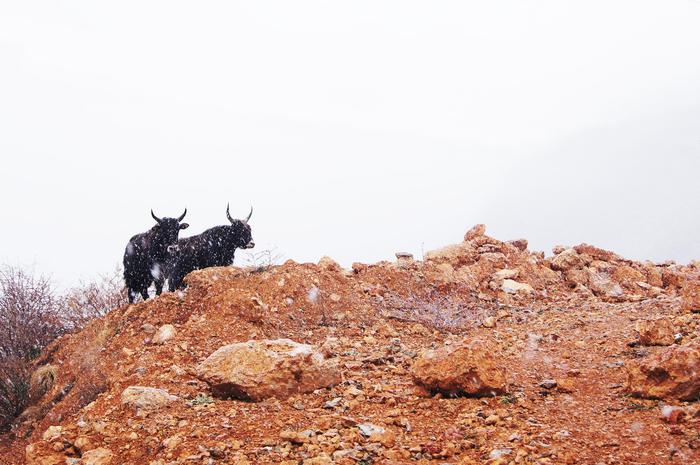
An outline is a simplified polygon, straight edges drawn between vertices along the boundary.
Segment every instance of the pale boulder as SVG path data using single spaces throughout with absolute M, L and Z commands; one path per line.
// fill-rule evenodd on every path
M 501 290 L 506 293 L 511 294 L 519 294 L 517 293 L 529 294 L 534 292 L 534 289 L 529 284 L 523 283 L 518 282 L 510 279 L 504 279 L 501 285 Z
M 170 324 L 166 324 L 161 326 L 153 337 L 151 342 L 154 344 L 164 344 L 175 336 L 176 332 L 175 327 Z
M 551 266 L 553 270 L 564 271 L 571 269 L 579 269 L 586 265 L 586 260 L 577 253 L 572 247 L 559 253 L 551 259 Z
M 341 381 L 341 376 L 335 365 L 326 361 L 322 353 L 309 345 L 297 343 L 288 339 L 251 341 L 223 346 L 213 353 L 197 367 L 197 376 L 211 386 L 213 394 L 218 397 L 257 401 L 272 398 L 285 399 L 295 394 L 306 393 L 337 384 Z
M 86 452 L 82 455 L 81 463 L 84 465 L 107 465 L 111 464 L 114 457 L 114 455 L 111 450 L 104 448 L 96 448 L 98 449 L 93 449 Z
M 139 409 L 146 410 L 154 410 L 159 409 L 179 400 L 177 396 L 172 395 L 165 390 L 156 388 L 137 386 L 128 386 L 122 393 L 121 398 L 121 402 L 126 405 Z
M 474 239 L 485 235 L 486 228 L 486 224 L 477 224 L 465 233 L 464 241 L 469 241 Z

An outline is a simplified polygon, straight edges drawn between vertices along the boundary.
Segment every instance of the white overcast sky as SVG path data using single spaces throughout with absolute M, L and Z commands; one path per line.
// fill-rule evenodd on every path
M 251 203 L 256 208 L 251 222 L 258 249 L 274 246 L 287 258 L 310 262 L 328 254 L 343 264 L 391 259 L 397 250 L 416 253 L 459 241 L 472 224 L 486 222 L 489 234 L 503 240 L 525 237 L 533 250 L 550 250 L 554 244 L 592 243 L 636 259 L 689 261 L 700 256 L 700 2 L 696 0 L 564 1 L 222 1 L 6 1 L 0 2 L 0 262 L 31 266 L 68 286 L 110 270 L 120 261 L 129 236 L 151 228 L 150 207 L 163 216 L 176 216 L 187 206 L 188 236 L 225 221 L 225 205 L 230 201 L 234 215 L 245 216 Z

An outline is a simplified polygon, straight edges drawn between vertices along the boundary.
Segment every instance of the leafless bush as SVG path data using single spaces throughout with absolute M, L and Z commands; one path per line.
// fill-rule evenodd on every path
M 0 359 L 0 431 L 6 428 L 11 422 L 15 418 L 23 411 L 27 404 L 29 397 L 29 365 L 26 360 L 14 357 Z
M 271 249 L 266 249 L 255 252 L 248 252 L 244 258 L 244 263 L 255 272 L 260 272 L 268 270 L 271 267 L 279 263 L 283 257 L 276 247 L 269 248 Z
M 43 276 L 37 276 L 18 268 L 6 266 L 0 269 L 0 428 L 4 427 L 23 410 L 28 400 L 29 392 L 29 381 L 28 376 L 30 361 L 37 356 L 46 345 L 58 336 L 66 331 L 61 316 L 61 298 L 56 295 L 49 279 Z
M 455 285 L 445 289 L 439 289 L 430 287 L 406 294 L 400 294 L 388 293 L 384 295 L 381 305 L 386 316 L 404 321 L 416 322 L 443 331 L 454 333 L 460 333 L 476 325 L 486 316 L 494 316 L 499 306 L 494 303 L 487 303 L 470 296 L 471 290 L 465 285 Z
M 49 279 L 43 276 L 37 276 L 18 268 L 6 266 L 0 269 L 0 332 L 0 360 L 6 358 L 18 358 L 31 359 L 38 355 L 41 349 L 58 336 L 66 331 L 61 316 L 61 298 L 57 296 Z
M 102 275 L 96 280 L 87 283 L 83 283 L 78 287 L 71 289 L 64 298 L 64 307 L 63 314 L 66 321 L 66 326 L 73 330 L 81 328 L 91 320 L 103 316 L 113 309 L 126 304 L 127 300 L 123 282 L 121 269 L 117 267 L 112 273 Z

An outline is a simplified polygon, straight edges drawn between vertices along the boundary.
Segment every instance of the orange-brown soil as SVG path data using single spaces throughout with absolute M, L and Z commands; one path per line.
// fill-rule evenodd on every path
M 325 258 L 318 264 L 287 263 L 266 269 L 214 268 L 191 273 L 187 290 L 114 310 L 79 333 L 60 338 L 45 350 L 36 366 L 56 366 L 50 388 L 26 411 L 0 443 L 0 464 L 35 464 L 307 464 L 627 464 L 700 463 L 700 418 L 696 401 L 633 398 L 627 391 L 627 367 L 668 347 L 638 345 L 637 321 L 655 318 L 667 319 L 676 334 L 674 345 L 694 344 L 698 338 L 700 314 L 692 313 L 683 295 L 699 283 L 697 265 L 636 263 L 587 245 L 549 257 L 528 251 L 524 242 L 505 243 L 476 232 L 461 244 L 427 255 L 425 260 L 355 266 L 347 271 Z M 340 368 L 341 384 L 280 400 L 272 398 L 258 402 L 214 398 L 208 385 L 196 376 L 195 367 L 219 347 L 234 342 L 281 338 L 314 345 Z M 506 374 L 506 394 L 479 397 L 449 396 L 420 388 L 414 383 L 413 364 L 422 351 L 473 340 L 488 340 L 493 353 L 484 354 Z M 180 399 L 154 411 L 139 411 L 121 402 L 121 393 L 130 385 L 165 389 Z M 166 324 L 174 325 L 175 336 L 161 344 L 150 343 L 157 329 Z M 371 424 L 385 431 L 366 436 L 358 425 Z M 96 449 L 111 453 L 111 459 L 94 459 Z M 682 413 L 669 415 L 668 405 L 682 407 Z

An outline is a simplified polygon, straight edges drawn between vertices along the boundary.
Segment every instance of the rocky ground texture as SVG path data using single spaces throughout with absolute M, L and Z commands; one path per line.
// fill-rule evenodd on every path
M 84 330 L 55 341 L 39 358 L 32 381 L 32 404 L 0 443 L 0 461 L 3 465 L 212 464 L 360 465 L 443 464 L 700 464 L 700 264 L 638 263 L 589 245 L 555 248 L 553 256 L 528 251 L 526 239 L 503 242 L 487 236 L 481 224 L 466 233 L 464 242 L 427 253 L 421 262 L 401 253 L 395 263 L 357 264 L 347 271 L 326 257 L 317 264 L 288 263 L 264 269 L 212 268 L 189 274 L 185 293 L 168 293 L 149 301 L 116 309 Z

